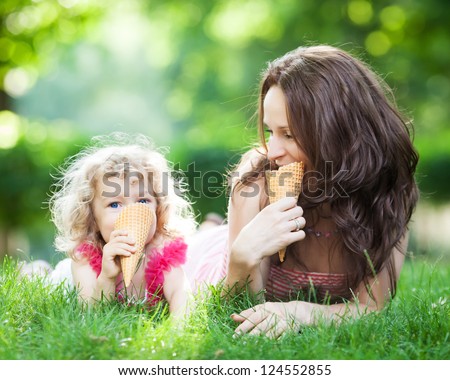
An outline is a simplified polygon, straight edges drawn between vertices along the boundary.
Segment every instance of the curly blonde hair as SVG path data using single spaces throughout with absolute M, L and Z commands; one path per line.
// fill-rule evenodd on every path
M 184 196 L 183 183 L 179 177 L 176 181 L 173 175 L 173 169 L 163 154 L 155 149 L 150 139 L 141 134 L 135 135 L 130 135 L 123 133 L 115 133 L 105 136 L 98 136 L 93 138 L 90 145 L 74 156 L 67 159 L 59 171 L 59 177 L 49 203 L 52 220 L 56 227 L 55 246 L 57 250 L 67 253 L 71 258 L 76 258 L 75 253 L 77 247 L 84 242 L 88 242 L 101 249 L 105 243 L 97 229 L 92 208 L 96 187 L 100 179 L 112 173 L 125 175 L 125 171 L 132 169 L 141 173 L 147 173 L 157 204 L 156 212 L 157 222 L 156 235 L 161 234 L 169 238 L 188 235 L 196 229 L 191 205 Z

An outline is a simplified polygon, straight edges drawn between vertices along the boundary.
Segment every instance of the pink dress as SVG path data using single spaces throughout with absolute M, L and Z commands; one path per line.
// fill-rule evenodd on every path
M 187 254 L 187 261 L 184 267 L 191 286 L 194 292 L 209 285 L 215 285 L 226 276 L 228 263 L 228 225 L 222 225 L 204 231 L 198 232 L 187 240 L 188 245 Z
M 163 299 L 164 272 L 168 272 L 173 268 L 183 265 L 186 260 L 186 255 L 187 245 L 181 237 L 165 244 L 165 246 L 160 250 L 155 249 L 151 251 L 149 260 L 145 269 L 145 280 L 146 284 L 145 291 L 145 298 L 150 305 L 154 305 Z M 83 243 L 77 248 L 77 252 L 88 259 L 91 267 L 98 277 L 101 271 L 102 265 L 102 251 L 89 243 Z M 123 282 L 121 276 L 119 276 L 116 283 L 116 291 L 121 299 L 123 296 Z
M 271 263 L 268 280 L 266 285 L 265 294 L 267 300 L 278 301 L 285 301 L 299 299 L 314 302 L 321 302 L 328 299 L 333 303 L 342 299 L 352 299 L 347 282 L 347 276 L 343 274 L 308 272 L 288 269 Z M 199 286 L 216 285 L 226 276 L 228 263 L 228 226 L 224 225 L 200 232 L 193 236 L 188 242 L 187 261 L 185 267 L 186 274 L 194 290 L 198 290 Z

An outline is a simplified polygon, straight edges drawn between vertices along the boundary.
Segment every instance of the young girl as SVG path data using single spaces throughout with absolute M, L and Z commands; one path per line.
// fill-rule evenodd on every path
M 189 203 L 179 195 L 180 189 L 175 186 L 167 160 L 155 150 L 144 136 L 131 137 L 119 133 L 95 138 L 92 146 L 85 149 L 69 161 L 67 169 L 63 171 L 58 189 L 51 198 L 50 205 L 53 220 L 57 229 L 55 244 L 57 249 L 68 254 L 72 263 L 73 284 L 78 287 L 80 297 L 90 302 L 117 297 L 137 300 L 143 299 L 152 304 L 166 298 L 171 314 L 180 315 L 186 311 L 189 289 L 182 266 L 186 259 L 186 245 L 183 238 L 193 229 L 192 215 Z M 123 285 L 119 258 L 135 254 L 135 240 L 124 230 L 114 230 L 114 223 L 122 208 L 133 203 L 144 203 L 150 208 L 154 221 L 147 238 L 143 259 L 134 276 L 130 285 L 125 289 Z
M 418 198 L 418 190 L 413 177 L 419 156 L 411 144 L 409 127 L 388 97 L 390 90 L 366 65 L 340 49 L 327 46 L 316 46 L 297 49 L 270 63 L 262 78 L 259 100 L 259 129 L 262 147 L 244 155 L 232 188 L 228 217 L 229 223 L 228 255 L 225 259 L 227 271 L 216 270 L 226 276 L 225 284 L 235 289 L 247 284 L 250 291 L 267 301 L 231 316 L 239 324 L 235 333 L 264 334 L 275 338 L 289 329 L 297 331 L 302 324 L 315 324 L 319 317 L 337 321 L 345 315 L 357 316 L 366 312 L 380 309 L 394 296 L 408 241 L 407 226 Z M 269 205 L 265 172 L 298 161 L 304 161 L 306 173 L 303 180 L 303 191 L 299 198 L 286 198 Z M 287 246 L 286 261 L 280 262 L 277 252 Z M 210 254 L 218 263 L 219 249 L 213 249 Z M 193 242 L 192 252 L 203 243 Z

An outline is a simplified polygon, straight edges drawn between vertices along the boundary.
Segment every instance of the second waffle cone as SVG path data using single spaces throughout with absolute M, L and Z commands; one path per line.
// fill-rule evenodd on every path
M 295 162 L 288 165 L 283 166 L 276 170 L 266 172 L 266 176 L 269 193 L 269 200 L 271 204 L 281 199 L 289 196 L 297 198 L 301 194 L 304 171 L 304 166 L 303 162 Z M 285 258 L 286 248 L 282 248 L 279 252 L 280 261 L 283 262 Z
M 136 249 L 135 253 L 128 257 L 120 257 L 120 259 L 125 287 L 129 286 L 132 278 L 137 268 L 139 262 L 144 252 L 145 245 L 149 231 L 153 222 L 153 215 L 149 206 L 143 203 L 135 203 L 124 208 L 118 217 L 115 223 L 115 229 L 125 230 L 128 231 L 129 235 L 135 239 L 136 243 Z

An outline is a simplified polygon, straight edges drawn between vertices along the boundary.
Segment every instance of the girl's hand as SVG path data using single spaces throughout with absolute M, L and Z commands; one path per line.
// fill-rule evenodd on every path
M 136 249 L 135 244 L 135 239 L 128 236 L 128 232 L 123 230 L 116 230 L 111 233 L 109 242 L 103 247 L 102 270 L 102 275 L 108 279 L 115 279 L 121 271 L 119 256 L 128 257 L 135 253 Z
M 244 262 L 257 263 L 261 262 L 264 258 L 272 255 L 294 242 L 305 238 L 305 232 L 301 229 L 297 231 L 297 227 L 302 228 L 306 225 L 303 216 L 303 209 L 295 203 L 298 201 L 293 197 L 287 197 L 276 202 L 266 207 L 253 218 L 241 231 L 233 243 L 231 250 L 234 260 Z
M 232 314 L 231 318 L 240 324 L 235 330 L 235 337 L 247 333 L 251 335 L 265 335 L 271 338 L 275 339 L 279 337 L 284 333 L 290 331 L 299 332 L 301 325 L 311 324 L 311 310 L 307 303 L 296 301 L 290 302 L 267 302 L 243 311 L 239 314 Z

